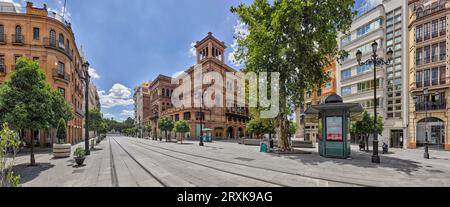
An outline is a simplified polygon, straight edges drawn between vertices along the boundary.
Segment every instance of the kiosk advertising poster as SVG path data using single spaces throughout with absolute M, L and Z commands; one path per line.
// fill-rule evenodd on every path
M 327 117 L 327 140 L 330 141 L 343 141 L 343 121 L 342 117 Z

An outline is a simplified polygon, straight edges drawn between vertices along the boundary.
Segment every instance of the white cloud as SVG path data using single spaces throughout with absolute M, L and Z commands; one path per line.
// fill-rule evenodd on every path
M 105 113 L 104 115 L 103 113 L 104 118 L 108 119 L 115 118 L 115 116 L 114 115 L 109 113 Z
M 228 59 L 232 64 L 233 65 L 237 67 L 242 66 L 242 63 L 238 61 L 236 57 L 239 52 L 239 47 L 238 40 L 240 39 L 244 39 L 249 35 L 249 31 L 246 24 L 242 22 L 238 21 L 234 27 L 234 40 L 232 46 L 231 44 L 231 48 L 234 50 L 228 54 Z
M 190 58 L 195 57 L 196 57 L 196 48 L 195 47 L 196 43 L 194 42 L 192 42 L 191 45 L 189 52 L 189 57 L 192 57 Z
M 90 74 L 91 78 L 95 79 L 99 79 L 101 78 L 100 76 L 95 69 L 90 67 L 88 70 L 89 72 L 89 76 Z
M 125 118 L 132 117 L 130 118 L 134 117 L 134 111 L 132 110 L 123 110 L 120 115 L 124 118 Z
M 107 94 L 105 91 L 98 91 L 100 99 L 101 104 L 103 108 L 111 108 L 119 106 L 129 106 L 134 104 L 134 100 L 131 97 L 131 93 L 132 95 L 131 89 L 121 84 L 115 84 L 109 91 Z

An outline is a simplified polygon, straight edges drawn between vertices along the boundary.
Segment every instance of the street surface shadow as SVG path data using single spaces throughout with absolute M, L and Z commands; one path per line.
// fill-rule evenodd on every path
M 51 169 L 55 167 L 55 165 L 48 163 L 37 163 L 37 166 L 32 167 L 27 164 L 23 164 L 14 166 L 13 169 L 16 175 L 20 175 L 21 183 L 22 184 L 28 183 L 38 177 L 41 173 Z
M 388 168 L 411 175 L 414 172 L 416 172 L 423 168 L 420 163 L 415 161 L 405 160 L 397 158 L 387 157 L 380 155 L 381 159 L 381 164 L 373 164 L 371 161 L 371 155 L 367 154 L 353 152 L 351 158 L 352 159 L 345 159 L 325 158 L 320 156 L 318 152 L 313 152 L 309 155 L 300 155 L 296 154 L 288 155 L 272 154 L 268 154 L 274 157 L 280 157 L 295 160 L 305 165 L 314 166 L 318 166 L 322 164 L 331 162 L 337 165 L 349 165 L 364 168 Z

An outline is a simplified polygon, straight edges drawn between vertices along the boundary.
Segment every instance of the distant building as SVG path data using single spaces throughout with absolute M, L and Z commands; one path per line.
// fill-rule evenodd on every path
M 223 107 L 203 108 L 202 113 L 199 108 L 191 107 L 185 108 L 174 108 L 171 99 L 173 90 L 177 88 L 179 84 L 172 84 L 172 78 L 166 76 L 160 75 L 157 79 L 153 81 L 149 88 L 151 100 L 150 109 L 150 117 L 147 121 L 151 123 L 152 129 L 156 132 L 156 136 L 161 136 L 162 132 L 157 127 L 157 121 L 163 117 L 168 117 L 174 121 L 187 120 L 191 127 L 191 132 L 187 135 L 193 139 L 199 139 L 201 127 L 200 122 L 203 121 L 203 129 L 211 129 L 211 136 L 216 139 L 236 138 L 246 136 L 246 123 L 250 120 L 248 107 L 238 107 L 237 101 L 227 100 L 215 100 L 222 102 L 224 106 L 232 106 L 230 107 Z M 227 86 L 224 90 L 224 98 L 227 90 L 231 90 L 237 87 L 235 82 L 227 82 L 225 73 L 229 72 L 234 73 L 237 71 L 225 64 L 224 61 L 225 44 L 214 37 L 211 32 L 204 39 L 196 43 L 195 47 L 197 52 L 197 64 L 201 64 L 203 69 L 203 73 L 212 72 L 212 71 L 220 73 L 223 77 L 223 81 Z M 194 81 L 194 65 L 185 71 Z M 192 96 L 193 98 L 196 90 L 192 83 Z M 192 100 L 192 106 L 194 106 L 194 97 Z
M 135 126 L 142 129 L 142 131 L 144 126 L 145 128 L 145 119 L 149 117 L 150 115 L 150 96 L 149 89 L 151 82 L 144 82 L 139 86 L 134 89 L 134 114 Z

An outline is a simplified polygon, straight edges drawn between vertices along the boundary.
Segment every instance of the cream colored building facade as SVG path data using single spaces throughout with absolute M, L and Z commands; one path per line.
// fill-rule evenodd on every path
M 409 59 L 409 87 L 410 91 L 409 106 L 409 132 L 408 147 L 413 149 L 424 146 L 427 141 L 432 148 L 450 150 L 450 106 L 448 103 L 450 96 L 450 60 L 449 56 L 450 40 L 450 35 L 448 22 L 450 17 L 450 1 L 444 0 L 409 0 L 409 44 L 408 48 L 410 52 Z

